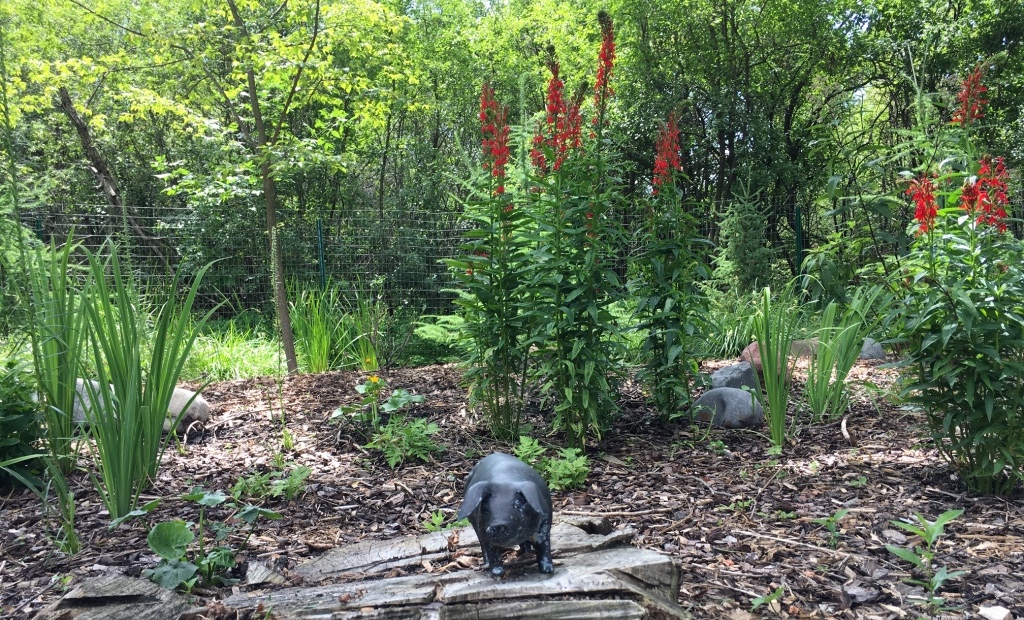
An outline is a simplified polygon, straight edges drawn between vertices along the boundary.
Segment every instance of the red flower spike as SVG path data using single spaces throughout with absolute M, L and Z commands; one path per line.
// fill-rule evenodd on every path
M 599 61 L 594 89 L 594 101 L 597 112 L 594 122 L 598 122 L 598 118 L 603 118 L 608 100 L 614 93 L 613 89 L 608 85 L 612 75 L 615 57 L 615 48 L 613 23 L 607 13 L 601 11 L 598 15 L 602 33 L 602 42 L 599 54 Z
M 1006 209 L 1009 203 L 1006 193 L 1007 187 L 1007 172 L 1002 158 L 996 158 L 994 169 L 992 160 L 988 157 L 984 157 L 980 163 L 978 177 L 967 181 L 961 193 L 961 208 L 975 216 L 977 224 L 987 224 L 995 227 L 1001 232 L 1005 232 L 1007 228 L 1005 220 L 1008 216 Z
M 677 125 L 674 113 L 670 113 L 667 123 L 660 128 L 657 142 L 655 162 L 654 166 L 653 193 L 656 195 L 662 185 L 673 183 L 673 170 L 677 171 L 681 170 L 681 162 L 679 154 L 679 139 L 680 131 Z
M 918 234 L 925 233 L 932 227 L 937 216 L 937 205 L 934 195 L 935 187 L 930 176 L 923 175 L 911 181 L 906 193 L 916 205 L 914 218 L 919 222 Z
M 509 143 L 510 129 L 507 122 L 508 108 L 500 105 L 495 98 L 493 88 L 485 82 L 482 89 L 480 113 L 482 137 L 483 161 L 482 165 L 485 170 L 490 170 L 492 175 L 496 180 L 495 195 L 503 194 L 505 190 L 504 186 L 505 170 L 510 154 Z
M 970 125 L 975 120 L 984 116 L 982 109 L 989 101 L 982 96 L 988 89 L 981 83 L 985 73 L 978 65 L 964 81 L 960 92 L 957 96 L 959 107 L 950 123 L 966 126 Z

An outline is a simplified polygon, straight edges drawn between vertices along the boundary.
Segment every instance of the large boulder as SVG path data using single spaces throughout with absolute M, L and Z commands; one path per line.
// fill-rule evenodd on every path
M 865 340 L 858 358 L 862 360 L 884 360 L 887 358 L 886 353 L 881 344 L 868 336 Z
M 691 411 L 695 420 L 703 422 L 710 422 L 712 426 L 723 428 L 749 428 L 761 426 L 764 421 L 764 409 L 751 392 L 736 388 L 729 387 L 713 388 L 704 393 L 693 403 Z
M 210 417 L 210 408 L 208 403 L 202 396 L 184 388 L 176 387 L 172 395 L 164 423 L 164 430 L 169 432 L 171 421 L 184 410 L 185 412 L 178 424 L 178 430 L 184 430 L 194 422 L 206 423 Z M 86 410 L 91 402 L 90 394 L 83 379 L 78 379 L 75 387 L 79 397 L 74 401 L 73 421 L 78 424 L 84 424 L 86 420 Z M 94 391 L 98 390 L 100 384 L 95 381 L 90 381 Z M 194 394 L 195 398 L 186 410 L 185 407 Z
M 741 389 L 745 387 L 751 390 L 757 390 L 757 386 L 756 379 L 752 365 L 745 361 L 716 370 L 711 376 L 711 384 L 713 388 L 729 387 Z

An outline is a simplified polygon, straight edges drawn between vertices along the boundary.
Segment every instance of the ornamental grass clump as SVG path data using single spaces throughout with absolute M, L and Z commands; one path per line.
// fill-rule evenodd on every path
M 761 360 L 765 391 L 767 396 L 767 413 L 770 431 L 770 439 L 773 447 L 780 449 L 786 437 L 786 414 L 790 397 L 789 386 L 792 372 L 790 357 L 794 336 L 794 321 L 793 317 L 795 301 L 792 289 L 788 286 L 774 299 L 770 288 L 766 287 L 762 290 L 760 306 L 754 320 L 754 330 Z
M 142 343 L 147 327 L 147 317 L 140 312 L 127 275 L 122 271 L 115 247 L 107 243 L 107 259 L 88 253 L 91 281 L 84 303 L 89 327 L 89 339 L 97 380 L 83 382 L 89 399 L 85 412 L 90 435 L 95 441 L 92 452 L 99 475 L 91 478 L 112 518 L 122 517 L 135 508 L 139 495 L 155 477 L 161 460 L 172 434 L 162 435 L 171 397 L 197 334 L 216 309 L 212 309 L 194 323 L 190 313 L 201 281 L 210 264 L 199 270 L 183 301 L 177 300 L 178 274 L 166 289 L 165 297 L 157 303 L 148 355 L 144 351 Z M 173 430 L 190 404 L 190 400 L 170 425 Z
M 975 155 L 969 137 L 974 121 L 983 116 L 983 88 L 977 70 L 965 82 L 953 123 L 963 135 L 966 151 L 931 158 L 942 164 L 906 175 L 911 178 L 907 191 L 916 211 L 911 227 L 916 233 L 911 249 L 889 283 L 898 300 L 891 317 L 908 352 L 901 365 L 909 377 L 904 396 L 925 408 L 935 445 L 971 491 L 987 494 L 1009 494 L 1024 475 L 1024 276 L 1024 250 L 1020 241 L 1007 233 L 1009 202 L 1007 194 L 1008 172 L 1002 159 Z

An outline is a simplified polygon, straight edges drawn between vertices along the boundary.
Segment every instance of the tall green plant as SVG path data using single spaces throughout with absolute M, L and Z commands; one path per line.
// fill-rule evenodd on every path
M 108 242 L 104 247 L 109 256 L 104 260 L 90 252 L 88 256 L 93 285 L 85 305 L 90 328 L 93 359 L 97 373 L 97 382 L 84 382 L 90 400 L 86 412 L 90 434 L 95 440 L 94 459 L 100 475 L 91 477 L 112 518 L 122 517 L 133 509 L 141 492 L 155 476 L 171 435 L 161 437 L 172 394 L 194 341 L 196 329 L 201 329 L 215 309 L 208 312 L 193 324 L 191 310 L 199 285 L 210 265 L 201 268 L 182 302 L 177 298 L 178 284 L 177 273 L 157 304 L 148 359 L 144 359 L 142 343 L 146 317 L 139 314 L 127 274 L 122 272 L 115 245 Z M 175 427 L 191 401 L 171 423 Z
M 529 218 L 521 205 L 515 206 L 511 189 L 506 187 L 506 169 L 510 157 L 508 108 L 499 104 L 490 85 L 485 83 L 482 90 L 481 107 L 484 178 L 477 177 L 471 185 L 471 199 L 465 203 L 464 215 L 475 227 L 467 236 L 463 258 L 449 262 L 464 287 L 464 293 L 458 300 L 466 320 L 464 328 L 472 341 L 466 375 L 471 387 L 471 400 L 483 407 L 493 436 L 509 442 L 519 435 L 530 350 L 528 343 L 531 328 L 524 316 L 524 280 L 528 248 L 524 233 Z
M 679 132 L 674 115 L 670 116 L 659 135 L 653 180 L 654 194 L 649 208 L 647 225 L 639 231 L 639 245 L 644 248 L 636 280 L 632 283 L 636 302 L 637 329 L 646 331 L 642 352 L 644 366 L 641 375 L 662 415 L 667 418 L 677 415 L 691 399 L 691 380 L 697 374 L 696 351 L 700 337 L 700 326 L 706 323 L 707 301 L 697 283 L 701 279 L 706 280 L 709 276 L 699 254 L 691 247 L 701 241 L 694 239 L 695 220 L 683 207 L 681 196 L 675 185 L 675 173 L 681 169 L 678 138 Z
M 293 285 L 290 295 L 290 311 L 300 365 L 306 372 L 315 373 L 323 372 L 336 368 L 342 359 L 348 335 L 341 310 L 342 301 L 340 289 L 329 281 L 326 286 L 302 290 Z
M 621 198 L 617 160 L 606 134 L 606 116 L 615 51 L 612 20 L 604 13 L 599 13 L 602 41 L 595 87 L 592 140 L 583 135 L 581 107 L 587 90 L 580 87 L 572 97 L 565 97 L 557 60 L 550 51 L 546 120 L 535 137 L 527 197 L 534 227 L 528 238 L 532 245 L 526 286 L 530 299 L 529 319 L 535 330 L 530 343 L 537 347 L 540 362 L 536 370 L 544 393 L 554 404 L 553 430 L 565 433 L 569 445 L 583 449 L 588 436 L 601 437 L 616 410 L 614 382 L 622 341 L 612 338 L 617 329 L 611 307 L 623 294 L 614 266 L 615 255 L 622 245 L 621 231 L 613 214 Z
M 789 382 L 791 377 L 790 354 L 794 337 L 793 296 L 791 288 L 784 289 L 774 301 L 770 287 L 764 287 L 762 291 L 760 307 L 754 321 L 754 326 L 762 367 L 767 404 L 771 443 L 780 449 L 786 437 L 786 414 L 789 401 Z
M 812 355 L 805 389 L 805 393 L 814 423 L 820 423 L 827 413 L 830 419 L 841 417 L 849 405 L 849 399 L 846 380 L 861 351 L 866 335 L 878 322 L 885 305 L 884 288 L 877 286 L 869 289 L 859 288 L 853 296 L 848 307 L 840 311 L 837 302 L 830 302 L 822 313 L 820 325 L 816 332 L 817 347 Z
M 775 255 L 767 243 L 765 209 L 759 200 L 758 192 L 750 187 L 752 183 L 748 180 L 744 182 L 738 182 L 733 199 L 729 203 L 726 216 L 722 222 L 721 236 L 722 240 L 721 249 L 717 259 L 716 276 L 735 283 L 741 291 L 753 291 L 759 286 L 770 286 L 772 282 L 772 273 L 771 268 Z
M 1009 173 L 1002 158 L 976 157 L 971 139 L 974 123 L 984 115 L 983 72 L 979 67 L 965 80 L 953 126 L 942 131 L 950 136 L 936 140 L 934 158 L 918 174 L 911 173 L 907 194 L 915 205 L 914 242 L 899 271 L 889 281 L 898 299 L 889 318 L 907 349 L 903 365 L 908 376 L 905 397 L 925 408 L 935 445 L 972 492 L 1008 495 L 1024 477 L 1024 335 L 1024 245 L 1007 231 Z
M 86 300 L 90 294 L 88 279 L 77 282 L 70 258 L 78 245 L 72 243 L 72 232 L 63 246 L 58 248 L 52 240 L 48 252 L 39 247 L 34 251 L 34 266 L 30 271 L 30 296 L 32 308 L 29 327 L 31 331 L 34 368 L 43 402 L 47 451 L 59 471 L 66 474 L 74 467 L 76 455 L 73 445 L 76 429 L 73 419 L 75 401 L 79 396 L 76 385 L 81 372 L 87 332 Z

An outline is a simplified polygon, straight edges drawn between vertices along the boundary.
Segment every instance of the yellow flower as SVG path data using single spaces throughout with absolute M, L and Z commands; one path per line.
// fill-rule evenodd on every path
M 376 375 L 373 375 L 369 376 L 368 381 L 375 384 L 379 382 L 380 378 Z

